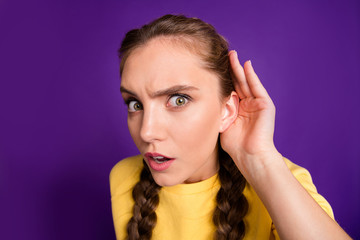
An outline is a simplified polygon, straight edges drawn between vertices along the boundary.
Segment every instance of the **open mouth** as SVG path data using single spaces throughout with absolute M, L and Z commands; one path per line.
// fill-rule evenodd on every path
M 150 168 L 154 170 L 155 171 L 163 171 L 169 168 L 175 160 L 175 158 L 171 158 L 155 152 L 148 152 L 145 154 L 145 158 L 146 158 Z
M 157 157 L 153 156 L 151 157 L 156 163 L 160 164 L 168 161 L 171 159 L 161 156 L 155 156 Z

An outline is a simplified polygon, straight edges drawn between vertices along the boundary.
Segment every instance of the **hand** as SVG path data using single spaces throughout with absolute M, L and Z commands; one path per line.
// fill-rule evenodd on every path
M 220 135 L 221 145 L 224 150 L 230 155 L 235 162 L 241 172 L 248 168 L 247 166 L 249 158 L 261 158 L 273 154 L 280 155 L 274 146 L 273 139 L 275 116 L 275 107 L 270 97 L 254 71 L 250 61 L 245 62 L 243 69 L 239 62 L 236 51 L 230 51 L 229 56 L 232 69 L 232 76 L 236 92 L 240 99 L 238 110 L 238 116 L 231 126 L 224 132 Z
M 286 165 L 281 155 L 276 149 L 273 142 L 273 138 L 275 117 L 275 107 L 271 99 L 252 68 L 250 61 L 245 62 L 243 69 L 239 62 L 235 51 L 231 51 L 229 54 L 232 71 L 232 76 L 236 92 L 240 99 L 237 119 L 220 136 L 221 146 L 232 158 L 239 169 L 258 195 L 268 211 L 276 227 L 281 239 L 351 239 L 337 223 L 330 218 L 327 214 L 295 178 Z

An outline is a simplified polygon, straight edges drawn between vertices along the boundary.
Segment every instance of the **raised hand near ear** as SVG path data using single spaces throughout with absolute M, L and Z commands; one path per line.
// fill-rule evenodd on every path
M 222 148 L 231 156 L 242 173 L 246 176 L 250 166 L 254 164 L 254 159 L 261 158 L 270 154 L 279 157 L 280 155 L 277 151 L 274 145 L 273 139 L 275 115 L 275 107 L 270 97 L 254 71 L 250 61 L 245 62 L 244 68 L 240 65 L 236 51 L 230 51 L 229 55 L 232 71 L 232 77 L 236 92 L 240 99 L 238 110 L 238 117 L 228 129 L 220 135 Z
M 275 115 L 275 108 L 271 99 L 255 73 L 250 61 L 245 62 L 244 68 L 240 65 L 236 51 L 231 51 L 229 55 L 232 71 L 233 82 L 237 94 L 240 98 L 236 120 L 220 134 L 220 138 L 222 147 L 231 157 L 241 172 L 263 202 L 272 219 L 281 239 L 350 239 L 348 235 L 329 216 L 302 186 L 293 175 L 288 168 L 282 156 L 276 149 L 274 145 L 273 139 Z

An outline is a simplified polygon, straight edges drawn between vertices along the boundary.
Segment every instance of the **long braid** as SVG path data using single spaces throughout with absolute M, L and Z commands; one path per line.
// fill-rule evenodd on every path
M 219 159 L 220 163 L 219 178 L 221 183 L 221 187 L 216 197 L 217 205 L 213 217 L 213 221 L 217 229 L 215 233 L 215 239 L 220 240 L 225 239 L 229 240 L 236 239 L 242 239 L 245 234 L 245 224 L 243 219 L 247 212 L 248 208 L 248 203 L 243 193 L 246 183 L 246 181 L 229 155 L 219 147 Z
M 215 73 L 219 78 L 222 99 L 230 95 L 234 88 L 231 78 L 230 69 L 230 64 L 228 56 L 228 43 L 221 35 L 217 33 L 214 27 L 204 22 L 197 18 L 190 18 L 180 15 L 165 15 L 140 28 L 129 31 L 124 38 L 119 50 L 120 64 L 120 76 L 122 73 L 127 59 L 135 49 L 146 45 L 147 42 L 158 37 L 169 37 L 174 43 L 181 44 L 201 59 L 205 68 L 211 72 Z M 246 199 L 242 192 L 245 187 L 246 181 L 228 154 L 219 147 L 219 158 L 220 166 L 219 175 L 221 187 L 217 195 L 217 206 L 214 212 L 213 221 L 217 229 L 215 235 L 215 239 L 242 239 L 245 233 L 245 225 L 243 219 L 248 209 L 248 204 Z M 158 193 L 160 188 L 154 181 L 146 164 L 141 174 L 141 178 L 134 188 L 133 193 L 135 204 L 133 213 L 134 215 L 130 220 L 127 227 L 130 240 L 135 239 L 150 239 L 152 230 L 156 222 L 156 217 L 155 210 L 159 202 Z
M 133 216 L 129 221 L 127 226 L 128 240 L 135 240 L 139 239 L 146 240 L 151 239 L 152 231 L 156 224 L 157 217 L 155 211 L 159 203 L 159 198 L 158 194 L 161 188 L 153 179 L 150 171 L 146 163 L 144 161 L 144 167 L 140 175 L 140 180 L 134 187 L 132 193 L 133 198 L 135 202 L 133 209 Z

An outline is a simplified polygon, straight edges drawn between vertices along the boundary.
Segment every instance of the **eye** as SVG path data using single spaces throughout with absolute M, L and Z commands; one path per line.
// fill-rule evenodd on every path
M 132 100 L 127 103 L 128 107 L 128 111 L 131 112 L 135 112 L 143 109 L 142 105 L 139 101 L 135 100 Z
M 180 107 L 184 105 L 189 101 L 189 97 L 184 95 L 173 95 L 173 96 L 169 98 L 168 103 L 168 105 L 175 107 Z

